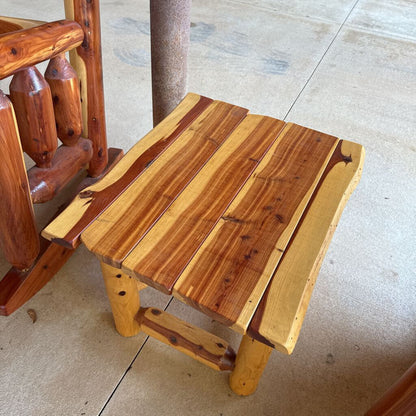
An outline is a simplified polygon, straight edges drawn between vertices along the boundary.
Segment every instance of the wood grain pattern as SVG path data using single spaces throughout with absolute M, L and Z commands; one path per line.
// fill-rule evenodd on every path
M 53 106 L 50 87 L 36 67 L 31 67 L 15 74 L 10 84 L 10 97 L 14 107 L 18 124 L 23 149 L 34 161 L 39 168 L 49 168 L 58 145 Z
M 340 141 L 318 185 L 289 245 L 286 249 L 273 278 L 253 318 L 248 331 L 250 336 L 270 345 L 282 352 L 290 354 L 295 346 L 304 318 L 311 294 L 322 262 L 344 207 L 360 178 L 364 159 L 364 149 L 360 145 L 346 141 Z
M 47 284 L 65 263 L 73 253 L 74 251 L 63 247 L 45 240 L 41 238 L 41 245 L 40 254 L 30 269 L 26 271 L 22 271 L 15 268 L 10 269 L 0 282 L 0 315 L 8 316 L 19 308 L 43 287 Z
M 226 341 L 216 336 L 197 327 L 183 321 L 161 310 L 154 308 L 141 308 L 137 316 L 137 320 L 140 325 L 140 329 L 147 334 L 172 347 L 182 352 L 198 361 L 218 371 L 231 371 L 234 367 L 235 353 Z
M 57 55 L 81 44 L 84 38 L 84 34 L 80 26 L 76 22 L 64 20 L 48 23 L 35 27 L 14 32 L 4 34 L 0 36 L 0 79 L 13 75 L 16 71 L 30 67 L 44 61 L 52 58 Z
M 53 239 L 60 244 L 70 248 L 76 248 L 80 242 L 80 235 L 91 223 L 104 210 L 123 192 L 129 187 L 131 183 L 147 169 L 180 135 L 212 102 L 212 100 L 195 94 L 188 94 L 185 98 L 171 114 L 137 143 L 110 172 L 95 184 L 87 188 L 81 193 L 74 200 L 60 216 L 43 230 L 42 235 L 49 240 Z
M 171 293 L 174 284 L 183 270 L 208 234 L 218 221 L 232 200 L 257 166 L 264 155 L 278 136 L 284 126 L 284 122 L 266 117 L 251 115 L 247 115 L 245 119 L 240 123 L 220 149 L 208 162 L 182 193 L 130 254 L 123 263 L 123 269 L 127 271 L 146 283 L 166 293 Z
M 91 140 L 80 138 L 75 146 L 70 147 L 66 146 L 60 146 L 55 155 L 49 168 L 45 169 L 34 166 L 28 172 L 28 176 L 32 202 L 35 203 L 43 203 L 50 200 L 63 188 L 64 188 L 75 175 L 88 164 L 92 156 L 92 145 Z
M 160 157 L 120 196 L 115 204 L 111 206 L 97 218 L 91 226 L 82 233 L 81 239 L 88 249 L 98 256 L 100 260 L 117 267 L 121 267 L 121 263 L 149 229 L 172 203 L 221 145 L 246 115 L 248 110 L 221 102 L 215 101 Z
M 37 256 L 39 251 L 39 240 L 34 219 L 34 214 L 30 194 L 27 176 L 15 116 L 11 102 L 1 90 L 0 93 L 0 143 L 2 155 L 2 160 L 0 164 L 0 189 L 1 193 L 0 202 L 0 246 L 7 260 L 18 269 L 26 269 L 30 267 Z
M 249 323 L 298 222 L 338 142 L 337 138 L 289 123 L 280 136 L 215 227 L 174 286 L 174 295 L 189 304 L 200 309 L 206 314 L 227 325 L 232 326 L 235 331 L 245 333 Z
M 65 54 L 61 54 L 50 60 L 45 73 L 45 79 L 48 83 L 51 90 L 56 124 L 57 134 L 60 140 L 67 146 L 74 146 L 78 141 L 82 132 L 82 121 L 81 104 L 79 82 L 76 72 L 65 58 Z
M 6 16 L 0 16 L 0 34 L 17 31 L 18 30 L 30 28 L 38 26 L 46 23 L 46 22 L 28 19 L 15 18 Z
M 240 344 L 233 372 L 230 375 L 229 383 L 232 390 L 238 395 L 247 396 L 254 393 L 256 390 L 261 377 L 266 366 L 272 350 L 272 348 L 246 335 L 244 335 Z
M 65 7 L 66 17 L 78 22 L 82 29 L 84 34 L 83 42 L 77 49 L 71 52 L 70 59 L 79 77 L 83 109 L 83 134 L 93 142 L 93 157 L 90 163 L 88 172 L 90 176 L 95 177 L 99 176 L 106 167 L 108 160 L 105 115 L 103 82 L 100 22 L 99 4 L 99 0 L 65 0 Z

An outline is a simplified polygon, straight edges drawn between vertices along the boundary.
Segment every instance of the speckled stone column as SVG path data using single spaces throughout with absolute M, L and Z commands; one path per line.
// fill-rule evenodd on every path
M 187 57 L 189 46 L 191 0 L 150 0 L 151 45 L 152 73 L 153 119 L 154 127 L 173 110 L 186 94 L 187 82 Z

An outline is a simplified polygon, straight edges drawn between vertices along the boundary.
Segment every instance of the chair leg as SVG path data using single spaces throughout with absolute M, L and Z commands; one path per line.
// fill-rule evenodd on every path
M 117 331 L 123 336 L 127 337 L 135 335 L 140 331 L 140 324 L 134 319 L 140 307 L 140 301 L 138 287 L 136 280 L 125 274 L 121 270 L 107 264 L 101 262 L 101 267 L 105 284 L 113 315 Z
M 272 348 L 254 339 L 247 335 L 244 335 L 241 342 L 237 356 L 234 371 L 231 373 L 229 382 L 232 390 L 237 394 L 244 396 L 250 395 L 255 392 L 259 381 L 269 358 Z

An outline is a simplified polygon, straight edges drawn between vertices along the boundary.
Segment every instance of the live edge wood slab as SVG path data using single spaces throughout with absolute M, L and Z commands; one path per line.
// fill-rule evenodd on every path
M 290 354 L 295 346 L 319 269 L 345 204 L 360 179 L 364 156 L 362 146 L 315 130 L 263 116 L 249 114 L 247 109 L 193 94 L 189 94 L 173 112 L 133 147 L 115 168 L 101 181 L 81 192 L 70 206 L 42 232 L 45 237 L 70 249 L 74 248 L 82 241 L 102 262 L 104 275 L 117 329 L 122 335 L 131 336 L 141 330 L 203 362 L 213 368 L 233 370 L 229 383 L 236 393 L 246 395 L 254 391 L 272 349 Z M 243 335 L 237 358 L 227 343 L 154 308 L 140 308 L 136 285 L 131 282 L 133 276 L 142 288 L 149 286 L 174 296 Z

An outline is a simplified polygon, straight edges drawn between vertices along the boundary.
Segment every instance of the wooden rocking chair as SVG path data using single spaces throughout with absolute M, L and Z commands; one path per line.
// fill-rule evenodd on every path
M 48 282 L 75 250 L 64 249 L 39 237 L 35 222 L 33 204 L 49 201 L 76 175 L 87 166 L 89 178 L 98 178 L 112 165 L 123 155 L 121 149 L 107 149 L 101 54 L 99 4 L 85 0 L 70 0 L 65 2 L 66 19 L 49 23 L 4 17 L 0 18 L 0 79 L 12 76 L 9 97 L 0 90 L 0 140 L 3 161 L 0 165 L 0 246 L 8 262 L 13 266 L 0 283 L 0 315 L 9 315 L 29 299 Z M 27 170 L 24 162 L 23 151 L 35 162 L 35 166 Z M 49 64 L 43 77 L 35 65 L 48 60 Z M 70 51 L 71 65 L 66 58 L 66 51 Z M 58 137 L 62 143 L 58 148 Z

